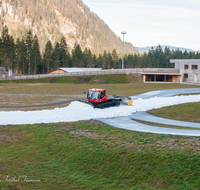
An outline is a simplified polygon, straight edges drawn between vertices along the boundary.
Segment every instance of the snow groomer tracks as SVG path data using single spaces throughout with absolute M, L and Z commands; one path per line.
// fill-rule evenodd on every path
M 134 119 L 161 124 L 177 126 L 188 127 L 196 128 L 200 128 L 200 123 L 186 122 L 174 120 L 166 119 L 154 116 L 149 114 L 145 111 L 144 112 L 140 112 L 134 113 L 130 116 L 122 117 L 108 118 L 96 119 L 96 120 L 111 126 L 134 131 L 142 132 L 146 132 L 160 134 L 182 135 L 185 136 L 200 136 L 200 130 L 178 129 L 158 127 L 156 126 L 152 126 L 140 123 L 133 120 Z M 168 97 L 172 97 L 178 94 L 183 94 L 200 93 L 200 88 L 189 88 L 187 89 L 175 89 L 163 90 L 153 91 L 130 97 L 134 100 L 133 101 L 141 98 L 142 99 L 148 99 L 157 97 L 161 98 Z

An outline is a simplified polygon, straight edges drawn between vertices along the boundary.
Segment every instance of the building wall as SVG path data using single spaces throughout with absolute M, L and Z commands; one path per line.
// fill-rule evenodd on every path
M 200 59 L 181 59 L 183 60 L 179 59 L 174 59 L 169 61 L 172 63 L 175 63 L 175 69 L 180 69 L 180 70 L 182 77 L 182 81 L 180 82 L 190 82 L 199 83 L 200 81 Z

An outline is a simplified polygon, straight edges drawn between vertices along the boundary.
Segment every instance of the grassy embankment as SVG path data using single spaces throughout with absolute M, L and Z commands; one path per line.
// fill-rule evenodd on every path
M 137 74 L 132 74 L 128 75 L 124 74 L 115 74 L 111 75 L 100 75 L 82 76 L 75 76 L 57 77 L 43 78 L 35 79 L 31 79 L 13 80 L 7 80 L 1 81 L 0 79 L 0 83 L 75 83 L 73 84 L 88 83 L 126 83 L 132 81 L 141 81 L 141 76 Z
M 1 161 L 0 167 L 1 171 L 0 180 L 0 185 L 1 189 L 115 189 L 181 189 L 200 189 L 200 183 L 199 175 L 200 171 L 199 151 L 200 139 L 197 137 L 186 137 L 166 135 L 160 135 L 128 131 L 111 127 L 100 123 L 88 121 L 83 122 L 33 125 L 5 126 L 0 126 L 0 155 Z M 44 98 L 47 94 L 60 95 L 73 95 L 81 93 L 85 89 L 93 87 L 93 84 L 41 84 L 37 85 L 21 84 L 2 84 L 0 87 L 1 93 L 16 94 L 41 94 Z M 106 88 L 110 94 L 128 95 L 132 95 L 154 90 L 174 88 L 196 87 L 192 86 L 179 84 L 152 84 L 134 83 L 132 84 L 96 84 L 95 87 L 100 88 Z M 19 179 L 20 182 L 7 182 L 5 176 L 14 181 Z M 24 176 L 28 176 L 27 180 L 36 180 L 36 182 L 31 182 L 24 181 Z

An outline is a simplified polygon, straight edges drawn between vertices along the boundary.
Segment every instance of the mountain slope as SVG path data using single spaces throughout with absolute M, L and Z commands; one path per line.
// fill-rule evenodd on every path
M 115 48 L 118 53 L 121 53 L 122 49 L 122 42 L 110 29 L 106 23 L 102 20 L 94 13 L 92 13 L 88 7 L 80 0 L 10 0 L 2 0 L 0 3 L 1 8 L 0 11 L 0 20 L 2 24 L 0 29 L 2 30 L 2 27 L 6 25 L 14 39 L 21 38 L 26 35 L 26 31 L 30 29 L 32 30 L 32 33 L 37 35 L 40 43 L 40 47 L 43 52 L 45 45 L 48 40 L 51 40 L 53 44 L 58 41 L 60 41 L 61 37 L 64 35 L 67 41 L 70 50 L 73 48 L 75 43 L 79 44 L 83 50 L 86 48 L 90 49 L 94 53 L 102 53 L 104 50 L 111 51 Z M 125 43 L 125 52 L 134 53 L 139 53 L 136 47 L 129 43 Z

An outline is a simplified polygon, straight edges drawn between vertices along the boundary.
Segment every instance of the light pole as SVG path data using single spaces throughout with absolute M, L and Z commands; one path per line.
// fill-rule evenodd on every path
M 122 69 L 124 69 L 124 36 L 126 33 L 127 32 L 123 31 L 120 33 L 123 34 L 123 43 L 122 56 Z

